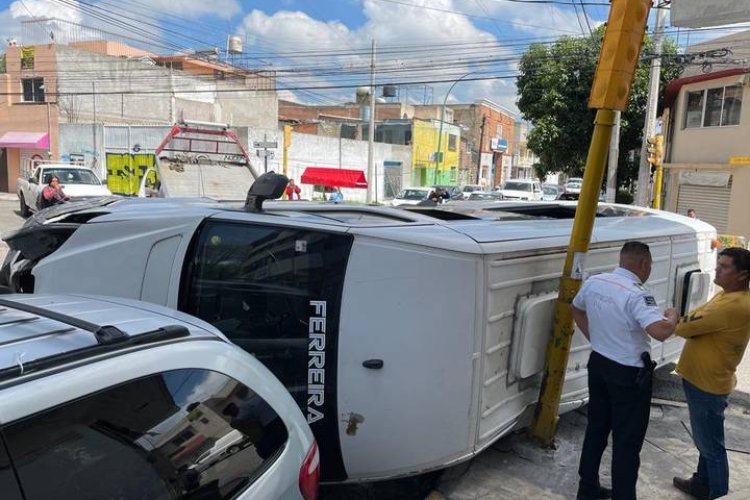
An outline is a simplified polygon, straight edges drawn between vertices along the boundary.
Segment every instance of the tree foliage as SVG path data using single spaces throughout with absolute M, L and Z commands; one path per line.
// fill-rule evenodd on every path
M 528 147 L 540 158 L 540 165 L 535 169 L 541 178 L 549 173 L 560 172 L 573 176 L 580 176 L 583 171 L 592 134 L 595 112 L 587 106 L 604 29 L 602 26 L 589 37 L 563 37 L 553 44 L 531 44 L 521 59 L 517 81 L 519 99 L 518 106 L 523 116 L 533 127 L 528 136 Z M 618 186 L 630 186 L 637 174 L 641 139 L 646 110 L 649 72 L 653 43 L 647 35 L 641 54 L 641 60 L 637 69 L 627 110 L 621 114 L 620 151 L 618 174 Z M 663 48 L 660 96 L 663 96 L 664 85 L 679 75 L 682 69 L 674 56 L 678 47 L 666 39 Z M 634 158 L 629 154 L 635 150 Z

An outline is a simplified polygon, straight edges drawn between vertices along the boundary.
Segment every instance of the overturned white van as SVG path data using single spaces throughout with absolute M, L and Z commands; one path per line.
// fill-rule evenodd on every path
M 471 203 L 405 210 L 286 202 L 268 202 L 260 212 L 199 199 L 127 199 L 58 207 L 33 217 L 22 229 L 4 236 L 11 249 L 3 267 L 4 278 L 13 291 L 99 293 L 145 300 L 183 310 L 214 324 L 240 347 L 254 354 L 282 381 L 305 412 L 320 445 L 323 481 L 371 480 L 419 473 L 465 460 L 526 421 L 538 396 L 544 353 L 551 329 L 553 307 L 576 206 L 569 203 Z M 716 231 L 705 223 L 669 213 L 616 205 L 600 205 L 586 264 L 587 274 L 613 269 L 623 242 L 638 239 L 650 245 L 654 260 L 649 284 L 662 307 L 671 302 L 683 310 L 710 298 L 716 254 L 711 245 Z M 573 340 L 560 412 L 575 409 L 587 401 L 586 361 L 591 348 L 578 332 Z M 652 344 L 652 357 L 661 364 L 675 360 L 681 348 L 680 339 Z

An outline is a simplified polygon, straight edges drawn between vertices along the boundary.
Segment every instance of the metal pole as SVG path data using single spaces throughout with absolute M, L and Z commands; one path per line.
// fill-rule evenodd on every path
M 615 121 L 616 110 L 626 110 L 651 5 L 651 0 L 612 0 L 605 33 L 589 100 L 588 107 L 597 109 L 593 134 L 588 153 L 581 192 L 576 211 L 554 311 L 553 327 L 547 348 L 538 404 L 535 409 L 534 421 L 530 431 L 546 445 L 553 445 L 557 425 L 559 408 L 574 330 L 572 302 L 583 281 L 586 260 L 594 224 L 598 199 L 604 175 L 608 150 Z
M 367 176 L 368 184 L 366 201 L 369 205 L 373 200 L 373 183 L 377 181 L 373 179 L 374 165 L 374 148 L 375 126 L 375 66 L 376 48 L 375 41 L 373 38 L 372 42 L 370 92 L 370 111 L 369 122 L 368 145 L 368 155 Z
M 96 121 L 97 123 L 96 102 L 96 87 L 95 89 L 96 82 L 92 80 L 92 97 L 93 105 L 92 103 L 93 119 L 93 127 L 92 131 L 93 137 L 93 143 L 94 159 L 93 157 L 94 166 L 98 166 L 97 163 L 98 152 L 97 141 L 97 128 Z
M 547 347 L 545 370 L 532 433 L 546 443 L 551 443 L 554 438 L 561 395 L 574 328 L 571 304 L 580 287 L 585 256 L 588 250 L 595 217 L 600 187 L 602 183 L 607 152 L 615 119 L 615 111 L 600 108 L 596 115 L 594 131 L 588 154 L 581 193 L 578 203 L 558 296 L 555 306 L 555 315 L 553 336 Z
M 654 32 L 654 57 L 651 62 L 648 97 L 646 113 L 646 119 L 644 124 L 637 185 L 637 190 L 635 204 L 641 206 L 649 206 L 649 189 L 650 165 L 647 159 L 647 139 L 655 134 L 655 130 L 661 68 L 661 59 L 663 39 L 663 30 L 667 13 L 667 9 L 661 8 L 657 10 Z M 653 3 L 658 7 L 658 0 Z
M 663 178 L 663 168 L 662 164 L 657 164 L 654 180 L 654 189 L 653 208 L 657 209 L 661 209 L 662 188 Z
M 621 120 L 621 111 L 615 111 L 615 122 L 610 143 L 607 175 L 606 192 L 605 198 L 607 203 L 614 203 L 616 199 L 617 185 L 617 172 L 619 157 L 620 124 Z
M 264 147 L 264 172 L 267 173 L 268 171 L 268 149 Z M 264 142 L 267 142 L 267 135 L 268 134 L 264 133 Z
M 478 149 L 477 170 L 477 181 L 476 179 L 477 184 L 480 184 L 481 172 L 481 160 L 482 148 L 484 139 L 484 135 L 486 122 L 486 115 L 482 115 L 482 122 L 480 128 L 480 137 Z
M 283 130 L 283 146 L 282 167 L 282 171 L 283 175 L 288 177 L 288 150 L 291 144 L 291 135 L 292 127 L 288 125 L 284 125 Z M 287 199 L 286 192 L 285 189 L 282 199 Z

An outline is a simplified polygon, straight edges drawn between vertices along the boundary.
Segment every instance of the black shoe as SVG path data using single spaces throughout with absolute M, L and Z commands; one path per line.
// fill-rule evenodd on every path
M 580 487 L 577 495 L 575 500 L 599 500 L 610 499 L 612 496 L 612 489 L 599 486 L 597 490 L 591 491 L 583 491 Z
M 688 479 L 677 477 L 673 477 L 673 484 L 676 488 L 698 500 L 709 500 L 709 492 L 707 486 L 698 482 L 694 476 Z

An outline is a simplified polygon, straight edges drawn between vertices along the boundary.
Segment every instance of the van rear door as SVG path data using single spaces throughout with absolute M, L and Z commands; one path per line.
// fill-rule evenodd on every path
M 339 449 L 337 413 L 337 368 L 341 295 L 352 237 L 344 233 L 316 231 L 300 228 L 231 221 L 209 220 L 197 232 L 186 257 L 180 289 L 179 309 L 207 321 L 219 329 L 234 343 L 255 356 L 283 383 L 300 406 L 320 446 L 322 481 L 339 481 L 347 478 Z

